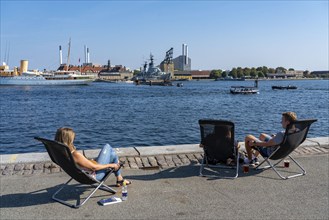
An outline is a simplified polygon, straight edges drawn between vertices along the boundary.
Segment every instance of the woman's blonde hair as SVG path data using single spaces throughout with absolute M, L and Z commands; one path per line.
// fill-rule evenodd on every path
M 75 138 L 75 133 L 72 128 L 64 127 L 57 129 L 57 131 L 55 137 L 55 141 L 61 142 L 69 147 L 71 151 L 76 149 L 74 145 L 73 146 L 73 142 Z

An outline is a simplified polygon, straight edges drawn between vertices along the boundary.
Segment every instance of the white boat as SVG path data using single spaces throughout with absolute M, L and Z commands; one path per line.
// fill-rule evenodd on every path
M 253 87 L 249 86 L 231 86 L 230 93 L 233 94 L 259 94 L 258 83 L 258 79 L 256 79 L 254 83 L 254 86 Z
M 235 94 L 259 94 L 259 90 L 255 87 L 251 87 L 239 86 L 231 86 L 230 93 Z
M 58 74 L 58 72 L 53 73 L 37 74 L 33 72 L 25 72 L 21 74 L 23 75 L 17 76 L 1 76 L 0 79 L 0 85 L 21 85 L 19 86 L 27 85 L 31 86 L 38 85 L 85 85 L 91 83 L 94 79 L 89 76 L 90 75 L 85 75 L 77 74 L 71 71 L 67 71 L 67 72 L 60 74 Z
M 27 86 L 42 85 L 85 85 L 90 83 L 95 80 L 93 75 L 84 75 L 77 71 L 73 71 L 63 70 L 52 72 L 47 73 L 33 72 L 26 71 L 21 73 L 19 76 L 16 71 L 9 74 L 4 71 L 9 67 L 4 64 L 1 68 L 0 77 L 0 85 L 15 85 L 22 86 L 29 85 Z M 69 64 L 70 46 L 70 41 L 69 46 L 68 62 Z M 6 74 L 2 74 L 3 71 Z M 27 63 L 26 68 L 27 70 Z

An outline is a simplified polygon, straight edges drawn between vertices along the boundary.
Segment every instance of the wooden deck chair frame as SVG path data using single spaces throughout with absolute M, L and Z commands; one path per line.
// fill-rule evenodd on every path
M 300 176 L 307 175 L 305 170 L 297 160 L 293 158 L 290 154 L 304 142 L 306 138 L 311 125 L 313 123 L 317 121 L 317 119 L 306 119 L 304 120 L 298 120 L 290 124 L 286 129 L 283 140 L 278 146 L 277 144 L 277 149 L 270 155 L 268 157 L 264 156 L 260 153 L 264 160 L 257 166 L 256 165 L 255 169 L 260 170 L 264 170 L 272 168 L 278 176 L 282 179 L 288 179 Z M 290 158 L 292 162 L 293 162 L 298 166 L 300 170 L 297 174 L 284 176 L 276 169 L 277 165 L 287 158 Z M 295 132 L 289 132 L 293 125 L 298 130 Z M 268 164 L 267 166 L 263 165 L 266 162 Z M 253 149 L 258 150 L 257 147 Z
M 61 187 L 52 195 L 52 199 L 58 202 L 73 208 L 78 208 L 85 204 L 98 189 L 102 189 L 113 194 L 117 191 L 108 186 L 104 183 L 107 179 L 114 171 L 113 169 L 107 169 L 108 171 L 101 181 L 96 180 L 88 174 L 77 166 L 69 149 L 66 145 L 56 141 L 43 138 L 39 137 L 35 137 L 35 139 L 43 143 L 52 161 L 62 168 L 71 178 Z M 80 202 L 77 201 L 76 204 L 72 204 L 59 198 L 55 196 L 60 193 L 73 179 L 79 183 L 83 185 L 88 185 L 96 188 L 82 201 Z
M 207 150 L 207 146 L 203 146 L 204 153 L 200 168 L 199 175 L 205 177 L 218 177 L 228 179 L 234 179 L 238 177 L 239 167 L 239 163 L 238 150 L 236 145 L 235 147 L 234 135 L 234 131 L 235 127 L 233 122 L 225 120 L 204 119 L 200 119 L 199 122 L 201 138 L 201 142 L 202 144 L 204 140 L 209 132 L 210 131 L 207 132 L 207 127 L 213 127 L 213 129 L 217 126 L 227 126 L 230 128 L 231 136 L 231 146 L 229 146 L 233 148 L 233 155 L 231 156 L 234 156 L 236 161 L 236 165 L 234 166 L 230 166 L 223 164 L 214 164 L 216 165 L 209 164 L 208 159 Z M 234 176 L 221 175 L 218 171 L 215 170 L 220 169 L 220 168 L 225 169 L 235 169 L 236 172 L 235 172 Z M 206 166 L 208 168 L 213 172 L 217 174 L 211 175 L 207 175 L 203 172 Z

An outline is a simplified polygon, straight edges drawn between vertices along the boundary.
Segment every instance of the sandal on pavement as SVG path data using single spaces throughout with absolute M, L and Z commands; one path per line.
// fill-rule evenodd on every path
M 116 183 L 116 186 L 119 187 L 121 187 L 125 181 L 126 185 L 130 185 L 132 182 L 128 180 L 124 179 L 121 180 L 119 182 L 119 179 Z
M 236 165 L 234 160 L 230 158 L 228 158 L 226 162 L 226 165 L 231 166 L 235 166 Z

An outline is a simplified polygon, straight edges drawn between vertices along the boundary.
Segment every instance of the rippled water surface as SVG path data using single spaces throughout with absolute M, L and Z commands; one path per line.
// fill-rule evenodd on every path
M 316 80 L 276 81 L 259 81 L 260 95 L 233 95 L 229 93 L 230 86 L 235 85 L 253 86 L 253 81 L 198 81 L 184 82 L 184 87 L 138 86 L 130 84 L 94 83 L 87 86 L 44 86 L 0 87 L 1 125 L 0 154 L 45 151 L 44 147 L 38 142 L 33 139 L 34 135 L 53 139 L 56 129 L 63 126 L 73 127 L 77 134 L 75 144 L 80 149 L 100 148 L 104 143 L 109 143 L 114 147 L 151 146 L 198 143 L 200 139 L 198 120 L 202 118 L 209 118 L 230 120 L 235 123 L 235 138 L 241 141 L 247 133 L 258 135 L 261 131 L 271 133 L 281 130 L 281 113 L 285 111 L 295 111 L 300 118 L 317 118 L 318 122 L 312 125 L 308 137 L 329 136 L 329 114 L 328 110 L 329 88 L 329 80 Z M 272 90 L 271 85 L 287 85 L 289 84 L 298 86 L 298 90 Z

